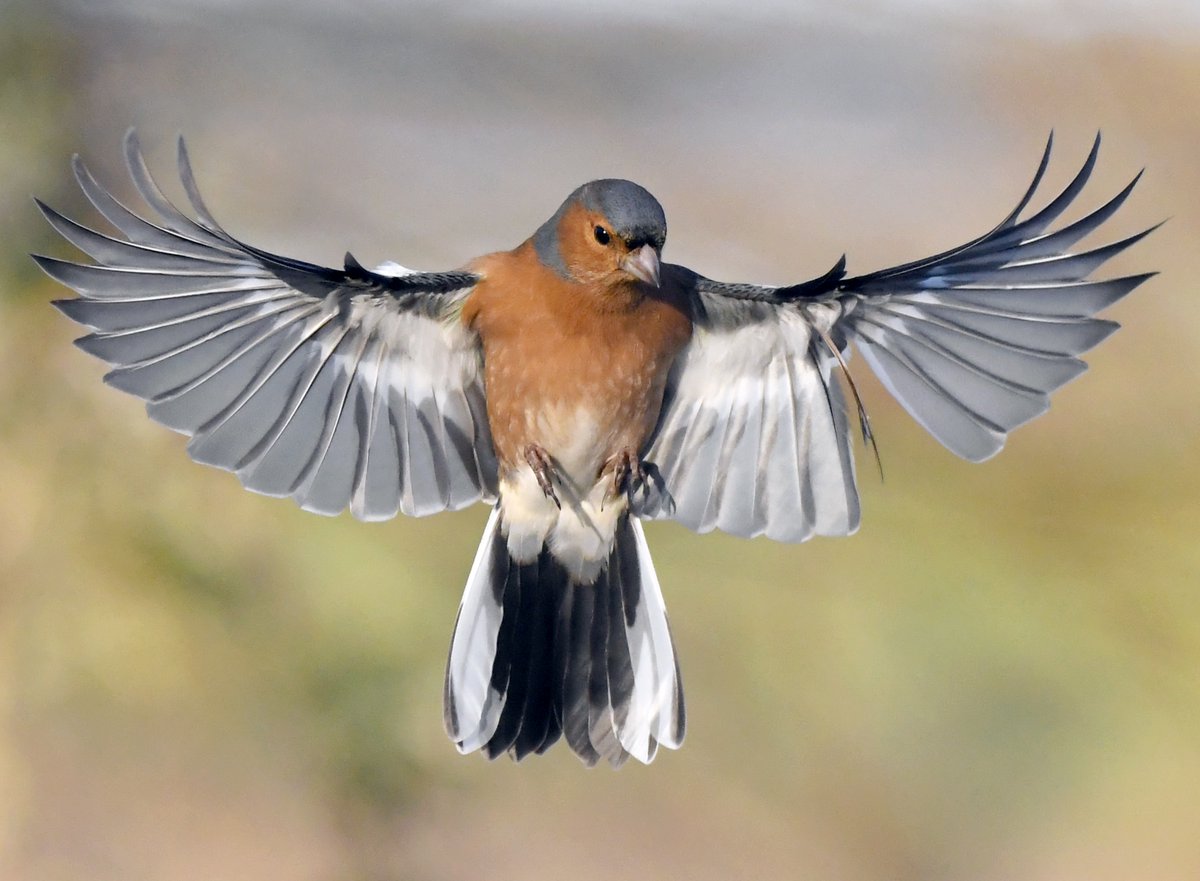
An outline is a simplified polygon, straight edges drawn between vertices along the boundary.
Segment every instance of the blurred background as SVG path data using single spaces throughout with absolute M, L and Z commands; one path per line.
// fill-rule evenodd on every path
M 1183 0 L 776 3 L 484 3 L 248 0 L 4 0 L 0 16 L 0 878 L 15 881 L 269 881 L 497 878 L 797 878 L 854 881 L 1200 878 L 1200 299 L 1200 7 Z M 235 235 L 275 252 L 334 265 L 348 247 L 362 260 L 440 269 L 521 241 L 582 181 L 603 175 L 635 178 L 660 198 L 672 223 L 667 256 L 717 278 L 787 284 L 823 272 L 845 250 L 855 273 L 926 255 L 990 229 L 1023 192 L 1051 127 L 1058 143 L 1046 193 L 1067 181 L 1103 128 L 1102 160 L 1074 218 L 1148 167 L 1144 182 L 1102 235 L 1115 239 L 1169 217 L 1169 224 L 1111 265 L 1111 272 L 1163 272 L 1107 314 L 1126 327 L 1088 358 L 1093 367 L 990 463 L 969 466 L 937 446 L 857 367 L 879 437 L 886 480 L 859 449 L 865 521 L 857 536 L 793 546 L 691 534 L 669 523 L 648 527 L 683 666 L 691 725 L 686 746 L 646 767 L 585 770 L 564 747 L 520 764 L 458 756 L 441 730 L 441 676 L 452 620 L 486 511 L 374 524 L 318 517 L 242 490 L 233 476 L 190 463 L 181 438 L 147 421 L 139 403 L 100 384 L 103 366 L 70 345 L 78 330 L 47 305 L 65 293 L 39 274 L 27 252 L 72 256 L 37 216 L 30 195 L 95 224 L 68 174 L 75 150 L 124 198 L 120 136 L 137 124 L 151 164 L 173 193 L 174 136 L 185 132 L 207 202 Z

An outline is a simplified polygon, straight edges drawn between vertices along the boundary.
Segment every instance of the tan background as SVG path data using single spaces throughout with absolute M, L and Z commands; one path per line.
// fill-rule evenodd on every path
M 1200 876 L 1200 368 L 1200 13 L 1186 3 L 844 4 L 672 5 L 656 14 L 613 0 L 574 4 L 172 2 L 7 0 L 0 17 L 0 879 L 90 881 L 250 879 L 662 878 L 961 879 L 1193 879 Z M 523 239 L 578 182 L 611 174 L 638 179 L 662 200 L 671 223 L 668 257 L 719 278 L 787 283 L 824 271 L 843 250 L 858 273 L 924 255 L 984 231 L 1016 202 L 1052 126 L 1059 136 L 1050 185 L 1068 180 L 1100 127 L 1107 138 L 1086 206 L 1097 206 L 1145 164 L 1146 180 L 1106 232 L 1114 239 L 1170 216 L 1170 222 L 1111 269 L 1163 273 L 1108 313 L 1126 328 L 1091 356 L 1093 370 L 1057 395 L 1051 414 L 1017 432 L 1000 458 L 980 467 L 959 462 L 922 433 L 858 367 L 880 437 L 886 483 L 860 453 L 865 525 L 857 537 L 790 546 L 690 534 L 670 524 L 649 528 L 682 660 L 691 716 L 687 746 L 647 767 L 585 771 L 564 748 L 521 765 L 458 757 L 441 731 L 440 682 L 449 629 L 485 511 L 375 525 L 320 518 L 242 491 L 233 477 L 187 461 L 183 439 L 147 421 L 139 404 L 101 385 L 102 367 L 69 345 L 76 330 L 46 304 L 61 293 L 23 257 L 30 249 L 70 255 L 37 218 L 30 193 L 87 219 L 67 166 L 75 149 L 124 196 L 119 136 L 137 123 L 153 166 L 170 185 L 175 133 L 187 133 L 207 201 L 235 235 L 292 256 L 335 263 L 344 251 L 436 270 Z

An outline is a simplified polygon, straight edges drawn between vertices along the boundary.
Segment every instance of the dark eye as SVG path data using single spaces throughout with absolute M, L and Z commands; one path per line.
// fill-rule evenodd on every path
M 603 245 L 609 244 L 611 237 L 610 233 L 602 226 L 596 226 L 594 229 L 594 236 L 597 242 Z

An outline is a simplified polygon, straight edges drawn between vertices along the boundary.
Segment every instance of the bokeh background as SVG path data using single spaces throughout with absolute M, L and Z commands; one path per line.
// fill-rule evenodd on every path
M 1194 879 L 1200 876 L 1200 96 L 1200 9 L 1192 1 L 709 3 L 276 2 L 272 0 L 5 0 L 0 6 L 0 878 L 13 881 L 365 881 L 476 878 L 795 878 L 855 881 Z M 70 256 L 37 216 L 30 195 L 94 221 L 69 178 L 74 150 L 123 196 L 120 136 L 137 124 L 152 165 L 172 185 L 174 136 L 186 133 L 208 203 L 234 234 L 270 250 L 331 264 L 344 253 L 435 269 L 520 242 L 578 182 L 603 175 L 636 178 L 661 198 L 672 224 L 668 256 L 718 278 L 784 283 L 822 273 L 844 250 L 857 273 L 925 255 L 989 229 L 1022 193 L 1051 127 L 1058 135 L 1049 188 L 1069 180 L 1099 127 L 1106 139 L 1087 205 L 1098 205 L 1145 165 L 1146 179 L 1106 231 L 1112 239 L 1171 218 L 1110 270 L 1163 272 L 1108 314 L 1126 327 L 1091 356 L 1092 371 L 1057 395 L 1050 414 L 1017 432 L 1002 456 L 980 467 L 958 461 L 917 428 L 859 366 L 887 478 L 859 451 L 865 522 L 858 536 L 791 547 L 649 526 L 683 666 L 691 719 L 687 745 L 648 767 L 586 770 L 563 748 L 521 764 L 458 756 L 442 732 L 439 686 L 452 619 L 486 511 L 371 525 L 318 517 L 241 490 L 234 477 L 190 463 L 181 438 L 147 421 L 139 403 L 101 385 L 102 366 L 70 346 L 77 330 L 47 305 L 62 293 L 24 257 L 30 250 Z

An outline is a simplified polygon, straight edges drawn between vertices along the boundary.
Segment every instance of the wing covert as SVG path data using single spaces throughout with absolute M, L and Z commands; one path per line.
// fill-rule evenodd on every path
M 764 300 L 725 298 L 696 277 L 694 337 L 671 368 L 661 417 L 644 457 L 657 466 L 674 504 L 663 512 L 700 533 L 717 529 L 747 538 L 763 534 L 780 541 L 802 541 L 814 535 L 845 535 L 857 529 L 860 514 L 843 392 L 833 373 L 837 362 L 824 341 L 841 311 L 838 304 L 811 303 L 782 306 Z M 673 274 L 690 273 L 680 267 L 669 267 Z
M 136 187 L 156 216 L 150 221 L 115 200 L 75 158 L 75 174 L 84 194 L 121 235 L 117 238 L 90 229 L 37 202 L 54 230 L 97 261 L 90 266 L 36 255 L 34 259 L 52 277 L 81 295 L 54 305 L 93 332 L 77 341 L 81 348 L 113 365 L 105 381 L 146 401 L 151 418 L 192 438 L 187 452 L 198 461 L 235 472 L 247 488 L 267 495 L 292 497 L 304 508 L 332 516 L 348 507 L 357 517 L 370 520 L 460 508 L 495 494 L 496 465 L 487 423 L 478 339 L 456 319 L 478 277 L 469 272 L 415 273 L 393 264 L 371 272 L 348 255 L 344 269 L 326 268 L 262 251 L 233 238 L 218 225 L 200 199 L 182 141 L 179 156 L 180 174 L 197 219 L 180 212 L 162 193 L 149 174 L 133 132 L 126 137 L 126 160 Z
M 1050 228 L 1079 195 L 1096 165 L 1099 135 L 1081 170 L 1045 207 L 1021 220 L 1048 167 L 1052 139 L 1048 142 L 1034 179 L 1014 210 L 989 233 L 929 258 L 847 279 L 844 258 L 823 276 L 801 284 L 781 287 L 715 282 L 681 267 L 671 267 L 675 279 L 692 291 L 697 332 L 672 369 L 658 426 L 645 455 L 658 466 L 675 504 L 674 518 L 700 532 L 718 528 L 743 536 L 764 535 L 789 540 L 853 531 L 858 522 L 858 505 L 845 404 L 839 381 L 851 343 L 907 411 L 950 451 L 973 462 L 996 455 L 1011 430 L 1046 411 L 1050 393 L 1087 369 L 1080 356 L 1111 334 L 1118 324 L 1094 317 L 1152 276 L 1153 272 L 1095 281 L 1089 275 L 1156 227 L 1087 251 L 1070 250 L 1110 218 L 1128 197 L 1141 175 L 1093 212 L 1055 230 Z M 870 434 L 860 405 L 864 436 Z

